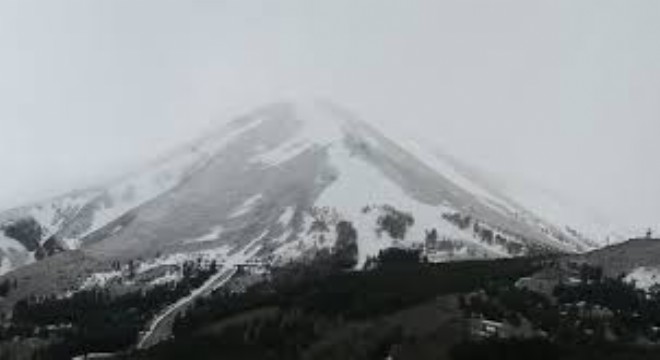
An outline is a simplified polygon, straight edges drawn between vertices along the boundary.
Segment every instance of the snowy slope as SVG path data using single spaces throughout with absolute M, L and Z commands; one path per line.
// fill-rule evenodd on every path
M 413 199 L 392 181 L 386 178 L 376 169 L 357 156 L 352 156 L 348 148 L 341 146 L 337 146 L 330 149 L 330 163 L 338 173 L 338 180 L 324 191 L 316 203 L 318 207 L 327 207 L 335 209 L 343 218 L 354 220 L 359 234 L 359 263 L 363 264 L 369 256 L 377 255 L 379 251 L 396 244 L 396 240 L 391 238 L 386 234 L 378 236 L 375 227 L 376 220 L 371 211 L 365 213 L 364 206 L 375 206 L 383 204 L 394 206 L 399 210 L 414 214 L 415 223 L 406 237 L 413 242 L 421 245 L 425 237 L 425 231 L 434 228 L 439 229 L 441 234 L 451 237 L 465 237 L 458 229 L 443 221 L 440 216 L 443 212 L 450 211 L 449 206 L 433 206 Z
M 578 233 L 594 242 L 595 247 L 600 247 L 625 241 L 626 237 L 622 234 L 621 227 L 602 215 L 568 200 L 563 196 L 537 186 L 531 185 L 521 181 L 515 182 L 510 181 L 503 183 L 503 191 L 530 210 L 543 215 L 546 220 L 558 225 L 562 225 L 569 231 Z
M 501 195 L 449 163 L 419 148 L 391 140 L 369 125 L 339 107 L 324 103 L 289 104 L 281 103 L 261 108 L 224 126 L 148 165 L 144 169 L 99 188 L 65 196 L 49 202 L 10 211 L 0 215 L 0 224 L 31 215 L 45 230 L 42 242 L 53 236 L 68 249 L 80 249 L 88 256 L 108 262 L 139 259 L 144 264 L 182 263 L 190 258 L 224 256 L 247 245 L 246 239 L 261 239 L 254 257 L 270 261 L 287 261 L 312 254 L 319 249 L 331 247 L 336 237 L 334 226 L 342 220 L 351 222 L 357 230 L 360 264 L 383 248 L 394 246 L 432 248 L 432 257 L 438 260 L 515 256 L 537 251 L 583 252 L 594 244 L 565 230 L 565 225 L 555 224 Z M 4 271 L 33 262 L 33 256 L 10 239 L 0 240 L 0 268 Z M 411 215 L 415 219 L 403 238 L 394 239 L 378 228 L 379 219 L 387 215 L 388 209 Z M 463 226 L 454 219 L 468 219 L 469 226 Z M 428 242 L 431 230 L 438 238 Z
M 575 237 L 580 237 L 591 249 L 620 242 L 625 240 L 620 227 L 596 212 L 567 199 L 563 196 L 526 181 L 495 175 L 491 173 L 487 174 L 458 160 L 453 156 L 442 150 L 437 145 L 426 142 L 422 146 L 417 143 L 408 144 L 410 149 L 419 157 L 423 158 L 444 174 L 482 198 L 495 208 L 521 218 L 530 223 L 542 227 L 554 226 L 559 231 L 569 233 Z
M 160 158 L 138 171 L 100 187 L 82 191 L 78 191 L 40 203 L 9 210 L 0 214 L 0 234 L 5 238 L 2 227 L 20 219 L 31 218 L 37 221 L 42 229 L 41 244 L 53 236 L 66 249 L 72 250 L 80 248 L 85 237 L 107 226 L 138 207 L 173 189 L 184 181 L 190 175 L 203 166 L 233 138 L 242 132 L 249 130 L 252 124 L 248 122 L 245 126 L 235 128 L 231 126 L 223 128 L 221 133 L 213 133 Z M 11 239 L 0 242 L 0 275 L 18 267 L 34 262 L 34 252 L 30 252 L 22 245 Z
M 622 234 L 629 233 L 621 225 L 599 212 L 559 193 L 542 187 L 524 179 L 506 178 L 492 174 L 488 176 L 477 174 L 478 178 L 496 192 L 518 204 L 522 207 L 539 215 L 549 222 L 559 226 L 570 232 L 586 239 L 593 243 L 594 247 L 600 247 L 620 243 L 628 238 Z M 475 169 L 464 167 L 470 174 L 479 173 Z M 460 162 L 454 158 L 443 155 L 455 164 Z

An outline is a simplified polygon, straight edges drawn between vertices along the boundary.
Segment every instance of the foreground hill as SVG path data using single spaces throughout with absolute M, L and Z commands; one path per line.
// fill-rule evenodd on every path
M 571 261 L 588 264 L 588 265 L 602 269 L 604 274 L 611 277 L 618 277 L 623 276 L 627 281 L 632 282 L 634 281 L 639 288 L 648 289 L 660 284 L 660 239 L 649 237 L 636 238 L 617 244 L 599 249 L 577 256 L 571 257 Z

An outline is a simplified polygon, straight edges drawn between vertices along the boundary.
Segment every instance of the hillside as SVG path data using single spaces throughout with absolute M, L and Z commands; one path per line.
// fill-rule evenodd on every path
M 334 104 L 320 103 L 281 103 L 263 107 L 209 133 L 116 182 L 0 214 L 0 259 L 4 275 L 0 280 L 0 287 L 6 288 L 0 300 L 0 311 L 8 314 L 38 298 L 67 300 L 90 296 L 99 307 L 116 296 L 131 304 L 144 295 L 153 304 L 120 323 L 131 323 L 130 335 L 142 328 L 167 338 L 174 317 L 196 301 L 224 285 L 224 277 L 242 266 L 251 265 L 277 269 L 292 262 L 305 263 L 324 253 L 340 254 L 345 268 L 363 269 L 373 257 L 388 248 L 416 249 L 430 262 L 506 258 L 559 253 L 577 253 L 595 248 L 597 242 L 567 228 L 566 224 L 547 221 L 542 214 L 530 211 L 487 185 L 485 181 L 456 165 L 415 146 L 386 137 L 374 127 Z

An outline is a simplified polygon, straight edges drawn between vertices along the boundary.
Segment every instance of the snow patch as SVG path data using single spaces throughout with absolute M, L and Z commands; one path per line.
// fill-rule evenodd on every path
M 649 291 L 653 286 L 660 284 L 660 268 L 640 267 L 634 270 L 627 275 L 624 280 L 630 283 L 634 283 L 637 288 Z
M 204 166 L 211 158 L 235 140 L 242 134 L 256 127 L 261 123 L 261 119 L 256 119 L 244 126 L 229 130 L 225 128 L 221 131 L 199 140 L 193 145 L 189 145 L 146 168 L 146 169 L 124 179 L 108 187 L 100 199 L 101 205 L 94 213 L 93 225 L 83 234 L 79 238 L 83 237 L 105 226 L 131 210 L 144 204 L 169 191 L 180 184 L 187 176 Z
M 421 161 L 462 189 L 486 201 L 485 204 L 494 204 L 497 206 L 491 206 L 491 208 L 497 211 L 501 211 L 505 209 L 511 213 L 515 213 L 517 211 L 515 207 L 506 200 L 496 196 L 486 188 L 465 176 L 451 164 L 438 156 L 430 153 L 416 143 L 411 142 L 407 142 L 405 146 L 407 150 Z
M 302 102 L 295 104 L 294 111 L 295 120 L 300 121 L 301 125 L 294 136 L 287 141 L 268 152 L 256 155 L 249 161 L 252 163 L 261 163 L 267 166 L 277 166 L 301 154 L 312 147 L 324 147 L 343 139 L 345 135 L 346 122 L 339 118 L 325 105 L 318 102 Z
M 86 278 L 79 290 L 85 290 L 93 288 L 101 287 L 105 287 L 109 282 L 115 279 L 120 279 L 123 275 L 122 271 L 116 270 L 118 271 L 103 272 L 91 274 L 88 278 Z
M 21 243 L 16 240 L 6 236 L 0 228 L 0 276 L 1 276 L 15 269 L 16 267 L 30 264 L 35 262 L 34 253 L 29 253 Z
M 286 226 L 290 224 L 294 217 L 296 209 L 293 207 L 287 207 L 283 213 L 281 215 L 278 220 L 278 223 L 284 226 Z
M 301 154 L 310 147 L 311 143 L 302 140 L 295 137 L 294 139 L 265 153 L 260 154 L 250 159 L 250 163 L 258 163 L 265 164 L 268 166 L 277 166 Z
M 182 277 L 180 273 L 181 272 L 176 272 L 173 271 L 169 272 L 165 275 L 152 281 L 149 285 L 152 286 L 156 286 L 165 284 L 172 283 L 179 281 Z
M 81 244 L 81 243 L 80 239 L 76 238 L 65 238 L 61 240 L 67 249 L 72 250 L 80 248 Z
M 233 219 L 247 214 L 262 200 L 263 196 L 262 194 L 257 194 L 247 199 L 237 208 L 230 214 L 229 219 Z
M 225 261 L 228 255 L 232 250 L 232 248 L 226 245 L 218 247 L 210 249 L 184 253 L 177 253 L 164 255 L 154 259 L 142 262 L 138 265 L 137 272 L 139 274 L 161 267 L 168 266 L 180 266 L 189 261 L 195 261 L 199 260 L 203 262 L 210 262 L 212 261 L 221 262 Z
M 12 238 L 6 236 L 2 230 L 0 228 L 0 250 L 4 252 L 7 252 L 11 250 L 20 251 L 26 251 L 25 247 L 19 242 L 16 240 Z
M 435 228 L 440 235 L 476 243 L 474 239 L 449 224 L 441 218 L 442 213 L 454 210 L 444 205 L 435 206 L 419 202 L 408 195 L 396 184 L 391 181 L 378 170 L 357 156 L 353 156 L 345 146 L 336 146 L 329 147 L 330 162 L 337 173 L 338 179 L 325 189 L 316 203 L 316 207 L 328 207 L 337 210 L 342 217 L 351 221 L 358 232 L 359 266 L 363 265 L 369 257 L 377 255 L 380 251 L 393 246 L 419 246 L 423 244 L 426 238 L 426 231 Z M 397 210 L 409 213 L 414 216 L 414 225 L 410 227 L 404 240 L 393 240 L 386 233 L 379 237 L 376 232 L 377 220 L 379 215 L 377 211 L 364 212 L 365 205 L 393 205 Z
M 11 261 L 7 258 L 6 257 L 2 257 L 1 259 L 0 257 L 0 276 L 1 276 L 7 273 L 12 270 L 12 265 Z
M 199 237 L 191 239 L 185 241 L 185 243 L 197 243 L 214 241 L 218 240 L 223 233 L 224 231 L 224 227 L 222 226 L 217 226 L 212 228 L 209 232 Z

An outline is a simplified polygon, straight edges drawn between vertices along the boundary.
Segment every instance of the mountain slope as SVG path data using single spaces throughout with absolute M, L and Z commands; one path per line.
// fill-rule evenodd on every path
M 203 167 L 213 154 L 219 150 L 233 136 L 247 128 L 234 128 L 230 126 L 222 129 L 221 133 L 213 133 L 181 148 L 148 165 L 145 169 L 126 176 L 105 186 L 70 193 L 47 201 L 10 210 L 0 214 L 0 230 L 22 219 L 33 219 L 37 221 L 42 230 L 36 240 L 43 246 L 49 240 L 55 240 L 63 249 L 70 250 L 79 249 L 83 238 L 105 227 L 140 206 L 174 188 L 198 169 Z M 0 275 L 13 269 L 34 262 L 36 251 L 25 246 L 15 239 L 10 238 L 0 231 Z
M 490 201 L 517 216 L 525 217 L 529 222 L 536 222 L 535 217 L 542 216 L 545 221 L 577 237 L 581 237 L 584 242 L 594 248 L 620 242 L 625 240 L 622 229 L 601 214 L 576 203 L 559 194 L 527 181 L 519 179 L 505 178 L 498 174 L 487 173 L 463 163 L 455 157 L 440 149 L 434 144 L 426 144 L 430 154 L 431 161 L 441 165 L 441 173 L 449 175 L 458 182 L 471 189 L 473 193 L 483 196 Z
M 259 261 L 274 263 L 303 258 L 335 243 L 337 225 L 342 221 L 349 221 L 357 232 L 359 264 L 385 247 L 396 246 L 425 248 L 428 256 L 437 261 L 472 258 L 508 257 L 543 251 L 577 252 L 592 248 L 593 243 L 518 206 L 502 205 L 501 196 L 462 181 L 441 161 L 396 143 L 346 111 L 330 104 L 297 104 L 281 103 L 262 108 L 223 127 L 153 163 L 145 169 L 106 186 L 69 195 L 44 203 L 0 214 L 0 224 L 5 228 L 20 219 L 34 218 L 43 230 L 38 237 L 39 247 L 52 250 L 29 249 L 5 234 L 0 240 L 0 256 L 3 272 L 22 267 L 15 275 L 29 283 L 28 274 L 39 274 L 55 287 L 60 283 L 71 284 L 71 276 L 65 273 L 48 273 L 39 262 L 31 266 L 37 254 L 51 255 L 78 249 L 75 259 L 91 259 L 97 268 L 76 276 L 81 283 L 120 276 L 108 264 L 139 262 L 138 272 L 147 272 L 159 267 L 179 265 L 187 259 L 203 258 L 226 262 L 237 252 L 251 251 Z M 48 266 L 58 266 L 63 255 L 55 255 Z

